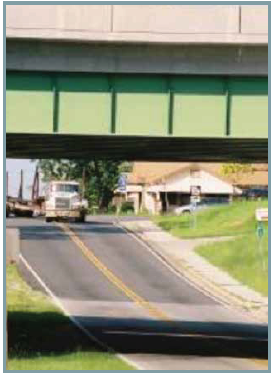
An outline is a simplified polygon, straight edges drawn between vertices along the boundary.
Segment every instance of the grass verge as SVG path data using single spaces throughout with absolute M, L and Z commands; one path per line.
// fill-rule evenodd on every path
M 224 236 L 246 234 L 254 234 L 256 229 L 255 210 L 260 207 L 268 207 L 268 200 L 264 200 L 262 201 L 253 201 L 235 202 L 228 206 L 216 207 L 211 208 L 197 212 L 196 217 L 196 226 L 194 227 L 193 215 L 171 216 L 173 215 L 161 216 L 157 216 L 153 218 L 154 222 L 173 235 L 178 237 L 187 238 L 205 237 Z
M 195 251 L 213 264 L 228 272 L 232 276 L 247 286 L 259 292 L 265 296 L 268 296 L 268 236 L 267 229 L 264 236 L 262 239 L 262 253 L 259 249 L 259 241 L 256 234 L 242 236 L 231 241 L 213 243 L 197 247 Z
M 235 239 L 222 242 L 214 242 L 198 247 L 194 250 L 209 261 L 209 262 L 226 271 L 232 276 L 244 284 L 266 296 L 268 295 L 268 227 L 266 223 L 260 249 L 259 240 L 256 233 L 257 223 L 255 219 L 255 210 L 260 207 L 268 207 L 268 200 L 263 201 L 254 201 L 236 202 L 229 206 L 218 207 L 214 207 L 197 213 L 196 227 L 193 228 L 193 219 L 191 215 L 179 216 L 171 216 L 155 217 L 154 219 L 157 224 L 165 230 L 178 237 L 185 238 L 213 237 L 220 236 L 237 236 Z
M 8 321 L 8 370 L 100 370 L 104 371 L 115 370 L 133 370 L 133 368 L 118 358 L 114 355 L 102 350 L 75 327 L 68 318 L 53 305 L 50 299 L 43 294 L 33 290 L 22 280 L 14 264 L 7 267 L 7 299 Z

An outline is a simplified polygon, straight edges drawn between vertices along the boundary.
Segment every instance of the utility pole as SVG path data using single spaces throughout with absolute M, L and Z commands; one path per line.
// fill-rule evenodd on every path
M 85 167 L 83 167 L 82 176 L 82 198 L 84 198 L 85 194 Z
M 23 181 L 24 183 L 23 176 L 23 170 L 21 169 L 20 183 L 18 195 L 18 199 L 22 201 L 23 199 Z
M 37 166 L 37 199 L 39 197 L 40 187 L 40 176 L 39 171 Z
M 6 197 L 10 196 L 9 195 L 9 174 L 10 173 L 6 172 Z
M 165 194 L 164 192 L 165 196 L 165 200 L 166 212 L 170 211 L 169 210 L 169 204 L 168 195 L 167 191 L 166 180 L 163 181 L 165 189 Z
M 38 167 L 37 165 L 34 177 L 34 179 L 32 187 L 32 201 L 36 201 L 34 200 L 38 199 L 39 195 L 39 176 Z

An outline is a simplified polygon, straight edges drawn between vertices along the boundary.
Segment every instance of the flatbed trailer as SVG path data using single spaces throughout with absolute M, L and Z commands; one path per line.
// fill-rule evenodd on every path
M 8 215 L 13 214 L 16 216 L 25 217 L 32 217 L 35 209 L 33 204 L 32 201 L 24 200 L 19 200 L 16 198 L 8 197 L 6 201 L 6 216 L 10 216 Z

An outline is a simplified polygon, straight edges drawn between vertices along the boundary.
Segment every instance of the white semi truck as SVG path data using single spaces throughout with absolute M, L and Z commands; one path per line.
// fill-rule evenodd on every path
M 45 214 L 46 222 L 50 222 L 54 220 L 61 219 L 74 219 L 78 222 L 85 222 L 85 216 L 87 212 L 88 206 L 87 200 L 82 198 L 80 191 L 79 183 L 75 181 L 51 181 L 47 187 L 46 191 L 45 204 Z

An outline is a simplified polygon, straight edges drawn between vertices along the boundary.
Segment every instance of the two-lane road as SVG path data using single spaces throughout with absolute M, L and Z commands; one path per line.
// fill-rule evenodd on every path
M 190 285 L 171 271 L 139 242 L 107 219 L 102 218 L 83 224 L 47 224 L 41 219 L 7 219 L 7 226 L 16 227 L 20 229 L 22 255 L 56 297 L 60 300 L 64 308 L 97 338 L 124 355 L 144 369 L 151 370 L 255 370 L 267 368 L 267 326 L 251 322 L 247 318 L 225 308 Z

